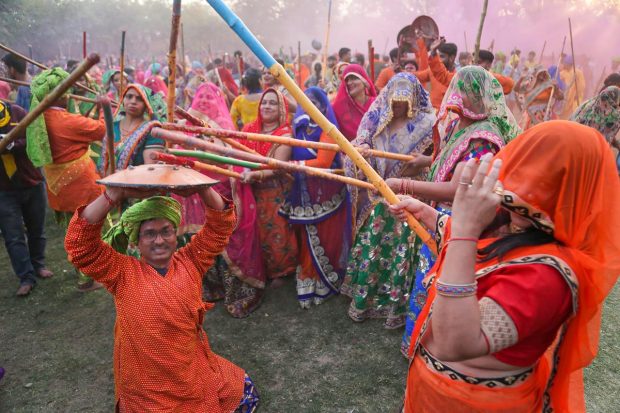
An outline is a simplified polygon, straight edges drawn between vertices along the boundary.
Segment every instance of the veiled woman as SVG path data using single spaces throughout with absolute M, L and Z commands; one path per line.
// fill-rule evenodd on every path
M 302 268 L 297 274 L 297 297 L 302 308 L 310 308 L 313 303 L 317 305 L 331 295 L 338 294 L 345 273 L 351 238 L 351 228 L 350 201 L 346 186 L 341 183 L 301 173 L 293 173 L 294 181 L 285 203 L 278 212 L 294 226 L 299 242 L 299 262 Z M 315 168 L 342 168 L 342 163 L 339 153 L 321 149 L 317 150 L 293 146 L 291 158 L 292 162 Z M 294 116 L 293 131 L 296 139 L 309 142 L 333 143 L 332 139 L 316 124 L 300 106 Z M 337 122 L 326 93 L 318 87 L 310 87 L 304 92 L 317 108 L 337 127 Z
M 468 161 L 461 176 L 450 219 L 416 200 L 406 199 L 391 209 L 400 218 L 404 209 L 410 211 L 426 226 L 438 233 L 440 257 L 424 282 L 429 288 L 427 302 L 416 323 L 409 352 L 411 357 L 405 399 L 405 412 L 435 411 L 448 412 L 584 412 L 583 370 L 597 354 L 602 303 L 620 275 L 620 245 L 617 235 L 620 230 L 620 186 L 611 150 L 599 132 L 573 122 L 549 121 L 531 128 L 501 150 L 490 168 L 491 156 L 484 157 L 478 169 L 474 160 Z
M 280 174 L 274 170 L 248 171 L 244 176 L 244 182 L 252 184 L 253 190 L 257 205 L 260 239 L 268 278 L 275 281 L 275 286 L 281 284 L 280 278 L 295 273 L 297 266 L 297 243 L 295 235 L 288 222 L 277 212 L 287 198 L 292 184 L 289 176 Z M 283 95 L 274 89 L 266 89 L 259 102 L 259 110 L 256 120 L 245 126 L 243 132 L 268 134 L 276 136 L 291 137 L 291 130 L 288 120 L 288 113 L 286 100 Z M 244 141 L 243 143 L 263 156 L 271 157 L 287 162 L 291 156 L 291 147 L 268 142 Z
M 620 130 L 620 88 L 616 86 L 608 86 L 597 95 L 583 103 L 572 115 L 570 119 L 574 121 L 598 130 L 613 147 L 618 148 L 619 143 L 616 139 Z
M 541 65 L 537 65 L 532 68 L 521 78 L 517 82 L 514 89 L 516 94 L 519 95 L 518 101 L 523 111 L 523 115 L 521 119 L 520 124 L 523 130 L 540 123 L 546 120 L 557 119 L 555 111 L 556 102 L 563 99 L 563 92 L 558 82 L 553 80 L 550 72 Z
M 339 89 L 333 104 L 333 108 L 341 131 L 346 138 L 350 140 L 355 139 L 361 120 L 370 107 L 377 95 L 374 85 L 361 65 L 351 64 L 345 67 Z
M 349 259 L 344 283 L 340 291 L 352 298 L 348 314 L 355 321 L 362 321 L 368 318 L 385 318 L 385 328 L 397 328 L 404 325 L 407 311 L 407 299 L 414 275 L 413 259 L 416 255 L 408 247 L 413 241 L 411 231 L 390 215 L 386 206 L 378 195 L 367 190 L 351 186 L 350 190 L 354 211 L 356 236 Z M 401 73 L 391 79 L 362 119 L 357 138 L 352 143 L 357 146 L 389 152 L 417 155 L 423 153 L 432 143 L 432 129 L 435 122 L 435 115 L 428 95 L 414 75 Z M 367 160 L 383 179 L 401 177 L 406 167 L 405 162 L 373 157 Z M 346 157 L 345 168 L 347 176 L 366 179 L 350 159 Z
M 204 293 L 206 301 L 215 301 L 223 298 L 225 307 L 231 316 L 237 318 L 246 317 L 259 306 L 265 285 L 266 277 L 259 236 L 256 202 L 250 185 L 230 177 L 214 173 L 206 174 L 220 182 L 213 187 L 222 196 L 233 201 L 236 210 L 237 224 L 223 253 L 217 257 L 213 265 L 204 277 Z M 232 121 L 223 92 L 214 84 L 209 82 L 201 84 L 196 91 L 189 112 L 200 119 L 208 123 L 211 128 L 234 130 Z M 183 244 L 189 242 L 191 236 L 197 232 L 204 224 L 205 211 L 202 202 L 197 195 L 180 199 L 183 211 L 182 220 L 177 232 L 183 239 Z M 217 138 L 211 138 L 212 142 L 222 146 L 229 146 Z M 228 166 L 228 169 L 239 173 L 243 172 L 243 168 Z
M 412 194 L 418 198 L 428 201 L 440 212 L 449 213 L 458 184 L 458 179 L 466 161 L 472 158 L 479 159 L 486 153 L 496 153 L 519 133 L 519 129 L 514 118 L 506 105 L 501 85 L 489 72 L 478 66 L 467 66 L 458 71 L 451 81 L 439 111 L 434 140 L 434 153 L 432 157 L 419 156 L 411 163 L 413 167 L 431 166 L 426 180 L 398 179 L 388 179 L 387 184 L 395 191 Z M 410 335 L 416 318 L 426 299 L 426 290 L 422 284 L 422 280 L 434 262 L 435 258 L 428 248 L 416 237 L 416 249 L 419 248 L 415 263 L 416 271 L 415 282 L 411 292 L 408 318 L 401 348 L 403 352 L 408 348 Z

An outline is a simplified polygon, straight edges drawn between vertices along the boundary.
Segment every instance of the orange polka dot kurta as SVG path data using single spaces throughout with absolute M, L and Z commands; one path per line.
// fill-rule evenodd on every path
M 65 241 L 65 245 L 70 261 L 86 274 L 103 284 L 114 297 L 117 315 L 115 326 L 114 361 L 116 403 L 121 412 L 192 412 L 227 413 L 236 410 L 243 396 L 245 371 L 212 352 L 206 333 L 202 327 L 204 314 L 214 305 L 202 302 L 202 276 L 227 244 L 236 222 L 233 208 L 223 211 L 207 210 L 206 223 L 187 246 L 178 250 L 173 256 L 167 273 L 163 277 L 152 267 L 144 262 L 117 252 L 101 240 L 102 223 L 90 224 L 79 216 L 82 206 L 71 220 Z

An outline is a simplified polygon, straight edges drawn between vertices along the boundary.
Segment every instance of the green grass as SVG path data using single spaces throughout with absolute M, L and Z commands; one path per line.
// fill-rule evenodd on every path
M 206 316 L 205 325 L 213 350 L 247 370 L 257 385 L 262 397 L 262 412 L 395 412 L 401 404 L 408 365 L 399 352 L 401 331 L 384 330 L 379 320 L 355 324 L 346 315 L 348 300 L 340 296 L 310 310 L 301 310 L 296 303 L 294 281 L 289 279 L 282 288 L 267 291 L 262 306 L 248 318 L 240 320 L 230 318 L 220 304 Z M 31 295 L 24 299 L 15 298 L 17 279 L 12 273 L 4 248 L 0 248 L 0 363 L 8 372 L 0 383 L 0 412 L 112 412 L 114 399 L 112 362 L 114 309 L 112 297 L 105 290 L 82 294 L 75 290 L 75 276 L 65 257 L 61 230 L 48 224 L 48 265 L 57 274 L 53 279 L 40 281 Z M 620 394 L 620 335 L 619 292 L 617 287 L 608 300 L 604 316 L 599 357 L 586 372 L 586 394 L 590 413 L 617 411 Z

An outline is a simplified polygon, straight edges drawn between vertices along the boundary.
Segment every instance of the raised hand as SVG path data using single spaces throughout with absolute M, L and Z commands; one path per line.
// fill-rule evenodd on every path
M 491 165 L 492 154 L 487 154 L 481 158 L 480 166 L 476 169 L 476 159 L 470 159 L 466 164 L 461 175 L 457 191 L 454 199 L 452 211 L 452 235 L 456 237 L 473 237 L 478 238 L 483 231 L 494 219 L 502 198 L 503 188 L 498 178 L 502 160 L 494 160 Z

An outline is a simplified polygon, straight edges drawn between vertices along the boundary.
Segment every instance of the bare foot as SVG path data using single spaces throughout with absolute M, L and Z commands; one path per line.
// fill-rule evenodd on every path
M 44 279 L 49 278 L 51 278 L 54 274 L 53 272 L 46 268 L 40 268 L 37 272 L 37 276 Z
M 29 284 L 22 284 L 18 289 L 15 296 L 22 297 L 29 295 L 33 288 L 33 285 Z
M 90 281 L 82 284 L 78 284 L 78 291 L 83 292 L 88 292 L 96 290 L 104 287 L 103 284 L 93 280 Z

